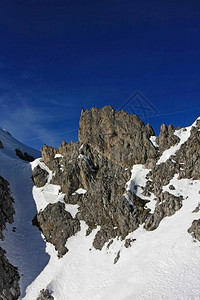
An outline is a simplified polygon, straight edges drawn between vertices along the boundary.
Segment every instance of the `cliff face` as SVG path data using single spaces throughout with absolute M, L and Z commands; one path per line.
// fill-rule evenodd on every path
M 19 295 L 20 295 L 19 282 L 20 277 L 17 268 L 10 264 L 6 257 L 6 253 L 0 246 L 0 299 L 5 300 L 5 299 L 14 300 L 18 299 Z M 7 222 L 12 223 L 13 221 L 14 208 L 13 207 L 13 199 L 10 194 L 10 191 L 8 187 L 8 182 L 4 178 L 0 176 L 0 238 L 3 239 L 3 231 L 5 228 Z
M 155 135 L 151 125 L 146 125 L 135 115 L 128 114 L 124 111 L 115 111 L 111 106 L 106 106 L 105 108 L 99 109 L 95 107 L 82 113 L 80 120 L 79 137 L 79 142 L 88 144 L 100 154 L 105 156 L 116 164 L 121 166 L 127 168 L 135 164 L 144 164 L 149 162 L 157 156 L 156 150 L 149 139 L 151 136 Z
M 50 212 L 60 210 L 62 206 L 59 202 L 49 205 L 37 215 L 34 222 L 38 225 L 47 240 L 54 244 L 61 257 L 68 251 L 63 246 L 66 242 L 67 238 L 79 230 L 81 220 L 85 221 L 88 226 L 87 235 L 95 228 L 101 226 L 93 241 L 93 246 L 97 249 L 101 249 L 107 241 L 118 236 L 123 239 L 141 225 L 147 230 L 153 230 L 157 228 L 164 217 L 174 215 L 182 206 L 183 195 L 175 195 L 169 191 L 163 191 L 163 186 L 167 185 L 177 173 L 180 178 L 186 178 L 196 179 L 200 178 L 199 157 L 200 159 L 199 120 L 192 128 L 177 131 L 171 126 L 162 125 L 160 135 L 156 140 L 157 144 L 152 141 L 154 132 L 150 125 L 145 125 L 137 116 L 128 114 L 123 111 L 119 112 L 108 106 L 101 109 L 95 108 L 90 110 L 82 111 L 80 120 L 79 139 L 77 143 L 63 143 L 58 149 L 44 145 L 42 149 L 42 160 L 53 173 L 51 183 L 60 186 L 61 192 L 65 194 L 64 200 L 66 204 L 78 205 L 78 212 L 70 221 L 66 227 L 66 216 L 62 213 L 58 215 Z M 131 172 L 132 167 L 141 164 L 145 170 L 145 186 L 139 186 L 132 177 Z M 33 179 L 36 185 L 40 187 L 46 183 L 49 175 L 38 166 L 33 172 Z M 65 232 L 60 239 L 57 239 L 53 227 L 49 224 L 58 224 Z M 154 209 L 147 206 L 153 196 L 154 200 Z M 179 137 L 188 135 L 185 141 Z M 172 149 L 170 153 L 165 155 L 167 149 Z M 138 190 L 142 191 L 138 197 Z M 196 225 L 200 223 L 195 222 L 196 233 Z M 175 189 L 171 185 L 171 190 Z

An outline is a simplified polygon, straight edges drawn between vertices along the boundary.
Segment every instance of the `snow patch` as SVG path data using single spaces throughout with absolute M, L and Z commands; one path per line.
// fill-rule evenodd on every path
M 187 141 L 190 136 L 191 129 L 193 125 L 191 126 L 177 130 L 174 133 L 174 135 L 178 136 L 180 139 L 179 143 L 176 145 L 171 147 L 163 152 L 157 163 L 157 165 L 158 165 L 167 161 L 167 159 L 168 159 L 178 151 L 182 145 L 183 144 Z M 196 124 L 196 123 L 197 122 L 193 123 Z
M 152 136 L 151 135 L 150 140 L 155 148 L 159 148 L 159 146 L 156 142 L 156 138 L 158 138 L 156 136 Z
M 142 199 L 148 200 L 151 201 L 147 203 L 146 206 L 146 207 L 151 209 L 152 213 L 154 211 L 156 202 L 154 199 L 156 198 L 154 194 L 152 192 L 151 195 L 147 197 L 142 194 L 143 192 L 143 187 L 145 187 L 147 180 L 146 175 L 149 173 L 150 169 L 146 169 L 143 164 L 137 164 L 139 165 L 134 165 L 131 171 L 131 177 L 129 181 L 127 182 L 126 186 L 126 190 L 127 192 L 130 191 L 135 194 Z M 124 194 L 124 195 L 129 203 L 131 204 L 132 202 L 129 198 L 127 194 Z
M 75 204 L 76 205 L 70 204 L 66 204 L 65 202 L 65 207 L 66 211 L 68 211 L 74 219 L 75 217 L 78 212 L 79 205 Z
M 73 193 L 71 194 L 73 195 L 80 194 L 84 194 L 88 192 L 84 189 L 82 188 L 80 188 Z
M 63 158 L 63 155 L 59 154 L 55 154 L 54 158 Z

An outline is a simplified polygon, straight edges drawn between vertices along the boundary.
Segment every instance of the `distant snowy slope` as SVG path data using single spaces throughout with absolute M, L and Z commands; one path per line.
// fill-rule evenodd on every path
M 11 157 L 16 158 L 16 153 L 15 151 L 16 149 L 21 150 L 22 153 L 26 152 L 27 153 L 35 158 L 37 158 L 41 156 L 41 155 L 40 151 L 34 149 L 25 145 L 17 140 L 5 130 L 1 128 L 0 129 L 0 140 L 3 146 L 3 149 L 0 149 L 0 151 L 3 151 L 6 155 Z

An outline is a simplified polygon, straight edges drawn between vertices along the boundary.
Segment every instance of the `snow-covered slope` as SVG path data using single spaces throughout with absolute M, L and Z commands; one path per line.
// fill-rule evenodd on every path
M 0 139 L 6 149 L 0 149 L 0 174 L 8 180 L 15 202 L 15 223 L 7 226 L 5 234 L 5 241 L 0 244 L 7 251 L 7 255 L 12 264 L 18 266 L 21 275 L 21 287 L 22 295 L 19 299 L 32 300 L 36 299 L 42 289 L 48 289 L 55 300 L 102 300 L 107 299 L 112 300 L 152 300 L 156 299 L 175 300 L 200 299 L 200 244 L 187 232 L 194 219 L 200 219 L 200 211 L 193 212 L 200 202 L 200 180 L 186 179 L 178 179 L 178 173 L 173 177 L 167 185 L 163 186 L 163 191 L 174 195 L 183 197 L 182 206 L 174 215 L 162 219 L 158 228 L 153 231 L 144 230 L 143 225 L 129 235 L 125 238 L 130 240 L 131 247 L 125 247 L 125 240 L 118 237 L 106 243 L 101 251 L 94 248 L 93 243 L 94 238 L 100 227 L 99 226 L 86 236 L 87 224 L 81 220 L 81 230 L 67 240 L 66 246 L 69 251 L 62 258 L 58 258 L 58 254 L 53 245 L 44 241 L 37 227 L 32 226 L 31 222 L 36 213 L 36 207 L 38 212 L 44 209 L 49 203 L 53 204 L 59 201 L 65 204 L 65 208 L 74 218 L 78 212 L 79 206 L 75 204 L 66 204 L 64 200 L 64 196 L 59 185 L 52 185 L 51 180 L 54 175 L 50 169 L 39 158 L 30 164 L 19 159 L 15 154 L 14 149 L 18 147 L 32 155 L 38 156 L 38 154 L 27 148 L 9 136 L 4 131 L 0 131 Z M 131 190 L 139 197 L 143 197 L 143 189 L 147 181 L 146 176 L 149 171 L 143 164 L 133 165 L 130 179 L 126 185 L 127 192 Z M 164 152 L 157 164 L 164 163 L 171 155 L 175 155 L 181 145 L 185 143 L 190 136 L 191 126 L 178 131 L 180 142 L 177 146 L 173 146 Z M 31 166 L 33 170 L 38 165 L 48 173 L 47 183 L 42 187 L 33 186 L 31 178 Z M 155 207 L 155 195 L 152 193 L 144 198 L 150 202 L 146 205 L 153 214 Z M 55 159 L 62 159 L 62 155 L 54 155 Z M 16 228 L 16 232 L 11 231 L 14 225 Z
M 200 244 L 195 242 L 187 232 L 194 218 L 192 211 L 196 208 L 199 200 L 200 181 L 195 181 L 192 186 L 190 180 L 181 180 L 173 179 L 173 183 L 176 187 L 176 193 L 180 193 L 184 195 L 185 199 L 183 208 L 172 217 L 164 219 L 158 229 L 151 232 L 147 232 L 141 227 L 136 231 L 129 235 L 129 238 L 136 239 L 131 248 L 124 248 L 124 242 L 116 239 L 112 245 L 107 250 L 107 245 L 100 251 L 96 250 L 92 247 L 95 231 L 86 238 L 85 233 L 87 226 L 83 221 L 82 226 L 82 230 L 74 237 L 67 241 L 67 246 L 70 252 L 62 258 L 58 260 L 57 253 L 52 245 L 47 242 L 47 251 L 50 256 L 50 261 L 46 267 L 33 283 L 28 287 L 25 299 L 30 300 L 35 299 L 38 295 L 40 290 L 47 287 L 51 291 L 54 298 L 58 300 L 67 299 L 73 300 L 102 299 L 117 299 L 121 300 L 136 299 L 199 299 L 200 295 L 200 275 L 199 271 L 200 259 Z M 120 250 L 120 260 L 115 264 L 113 263 L 116 256 Z
M 2 151 L 1 152 L 12 158 L 15 158 L 16 160 L 16 154 L 15 150 L 17 149 L 24 153 L 25 152 L 26 152 L 30 155 L 36 158 L 40 156 L 40 151 L 36 150 L 25 145 L 20 142 L 13 137 L 10 133 L 5 130 L 1 128 L 0 129 L 0 140 L 2 143 L 4 148 L 0 150 Z
M 1 247 L 6 250 L 8 259 L 13 265 L 18 267 L 20 276 L 21 277 L 20 284 L 21 293 L 23 298 L 27 286 L 36 278 L 46 265 L 49 259 L 48 255 L 45 252 L 45 243 L 38 229 L 32 226 L 32 220 L 37 212 L 32 193 L 33 183 L 31 178 L 32 174 L 30 163 L 20 159 L 16 154 L 15 149 L 19 149 L 23 152 L 27 152 L 31 156 L 37 157 L 41 155 L 39 151 L 35 150 L 20 143 L 4 130 L 0 129 L 0 139 L 4 147 L 3 149 L 0 149 L 0 175 L 6 179 L 10 184 L 10 190 L 15 202 L 14 205 L 15 212 L 14 219 L 14 223 L 7 225 L 7 229 L 4 232 L 5 240 L 0 242 Z

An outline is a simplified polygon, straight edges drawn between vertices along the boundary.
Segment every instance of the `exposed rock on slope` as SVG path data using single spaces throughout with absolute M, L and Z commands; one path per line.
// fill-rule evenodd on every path
M 200 218 L 199 220 L 195 220 L 193 221 L 191 226 L 188 230 L 188 231 L 192 236 L 194 238 L 200 242 Z
M 21 159 L 25 161 L 32 162 L 34 159 L 34 157 L 30 155 L 26 152 L 22 153 L 23 152 L 19 149 L 15 149 L 16 155 Z
M 177 197 L 167 192 L 163 192 L 165 193 L 161 193 L 160 197 L 157 198 L 157 201 L 155 209 L 153 213 L 149 215 L 145 221 L 145 223 L 144 228 L 148 230 L 152 230 L 156 229 L 159 225 L 160 221 L 165 217 L 167 216 L 171 216 L 182 207 L 182 202 L 183 198 L 182 196 L 178 197 Z
M 36 300 L 54 300 L 54 297 L 50 295 L 50 293 L 48 289 L 43 290 L 45 289 L 41 290 L 40 294 L 37 298 Z
M 190 135 L 186 142 L 181 145 L 179 150 L 177 150 L 175 154 L 171 155 L 166 161 L 160 164 L 156 164 L 148 174 L 149 181 L 148 181 L 144 191 L 144 195 L 148 195 L 152 191 L 158 198 L 162 191 L 162 187 L 168 184 L 175 174 L 178 174 L 178 178 L 199 179 L 200 177 L 200 130 L 199 132 L 200 126 L 200 120 L 197 120 L 194 126 L 191 127 Z
M 3 235 L 2 231 L 5 229 L 6 225 L 7 222 L 11 223 L 14 221 L 13 217 L 14 211 L 13 204 L 14 200 L 13 199 L 10 195 L 10 191 L 8 187 L 9 183 L 2 177 L 0 175 L 0 238 L 3 239 Z
M 20 295 L 19 282 L 20 279 L 17 268 L 10 264 L 8 260 L 5 255 L 6 253 L 0 246 L 0 299 L 3 300 L 14 300 L 18 299 L 19 295 Z
M 0 299 L 5 300 L 9 299 L 10 300 L 17 300 L 20 294 L 19 284 L 19 280 L 20 278 L 18 273 L 17 268 L 10 264 L 8 260 L 5 255 L 6 253 L 0 246 Z M 3 239 L 3 234 L 2 232 L 5 228 L 7 222 L 12 223 L 13 221 L 13 216 L 14 212 L 13 205 L 13 199 L 10 195 L 10 191 L 8 187 L 8 183 L 4 178 L 0 176 L 0 238 Z
M 179 166 L 179 178 L 183 178 L 200 179 L 200 120 L 197 120 L 196 125 L 196 126 L 191 128 L 190 136 L 186 142 L 181 146 L 180 150 L 177 151 L 176 156 L 174 159 L 175 161 Z
M 47 179 L 48 173 L 46 170 L 40 168 L 40 166 L 37 166 L 33 171 L 33 176 L 32 176 L 34 184 L 38 187 L 42 187 L 43 186 L 47 183 Z
M 80 230 L 80 225 L 78 219 L 73 219 L 69 212 L 66 211 L 64 203 L 59 202 L 54 204 L 50 204 L 41 212 L 37 215 L 33 221 L 33 224 L 39 226 L 45 237 L 47 242 L 54 244 L 56 250 L 58 251 L 59 257 L 63 256 L 68 250 L 65 246 L 66 240 Z
M 167 149 L 171 147 L 172 146 L 176 145 L 180 140 L 175 134 L 174 136 L 175 128 L 174 129 L 173 125 L 166 126 L 165 124 L 162 124 L 161 127 L 160 135 L 157 137 L 156 142 L 159 146 L 159 151 L 162 152 Z

